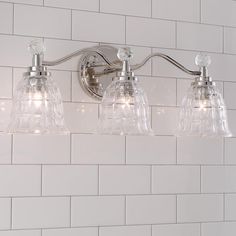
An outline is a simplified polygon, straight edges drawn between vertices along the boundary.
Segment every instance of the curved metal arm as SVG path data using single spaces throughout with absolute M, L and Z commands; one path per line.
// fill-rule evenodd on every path
M 121 66 L 114 63 L 109 60 L 103 53 L 99 51 L 98 47 L 95 46 L 95 47 L 78 50 L 73 53 L 72 53 L 61 58 L 53 61 L 43 61 L 42 64 L 44 66 L 54 66 L 60 64 L 69 60 L 77 56 L 87 53 L 95 54 L 99 56 L 108 66 L 110 68 L 108 68 L 102 73 L 97 74 L 97 76 L 99 76 L 103 74 L 108 74 L 117 71 L 121 70 Z M 193 71 L 188 69 L 169 56 L 165 54 L 159 53 L 154 53 L 145 58 L 141 63 L 133 65 L 131 65 L 131 70 L 136 70 L 145 65 L 151 58 L 156 57 L 160 57 L 166 60 L 179 69 L 188 74 L 196 76 L 200 76 L 202 72 L 198 71 Z M 98 67 L 101 66 L 95 64 L 94 67 Z M 100 65 L 102 66 L 104 66 L 105 65 Z
M 110 66 L 115 65 L 107 59 L 105 55 L 95 48 L 86 48 L 84 49 L 78 50 L 59 59 L 52 61 L 43 61 L 42 64 L 44 66 L 55 66 L 65 62 L 75 57 L 83 54 L 88 53 L 96 54 L 102 58 L 104 62 L 108 64 Z
M 197 76 L 201 75 L 201 72 L 199 71 L 193 71 L 188 69 L 169 56 L 165 54 L 159 53 L 154 53 L 152 54 L 147 57 L 139 64 L 138 64 L 131 66 L 132 70 L 136 70 L 145 65 L 151 58 L 156 57 L 160 57 L 166 60 L 179 69 L 188 74 L 192 75 Z

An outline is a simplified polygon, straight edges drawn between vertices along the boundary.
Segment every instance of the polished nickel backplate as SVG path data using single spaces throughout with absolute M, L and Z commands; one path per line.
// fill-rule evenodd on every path
M 99 46 L 96 48 L 96 52 L 89 52 L 82 55 L 78 65 L 78 76 L 79 82 L 84 91 L 89 95 L 101 101 L 103 94 L 107 87 L 111 82 L 112 78 L 116 77 L 116 71 L 121 69 L 121 62 L 117 56 L 118 49 L 111 46 L 103 45 L 105 46 Z M 106 62 L 104 59 L 105 56 Z

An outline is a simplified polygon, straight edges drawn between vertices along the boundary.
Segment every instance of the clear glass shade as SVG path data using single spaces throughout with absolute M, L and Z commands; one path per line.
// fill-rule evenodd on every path
M 231 133 L 228 126 L 227 113 L 225 104 L 221 94 L 216 88 L 214 84 L 204 85 L 199 86 L 196 82 L 193 82 L 182 102 L 180 110 L 179 126 L 177 133 L 178 136 L 216 136 L 230 137 Z
M 10 123 L 8 127 L 8 133 L 20 133 L 43 134 L 67 134 L 68 130 L 66 129 L 64 121 L 63 106 L 60 92 L 58 88 L 54 82 L 50 77 L 41 76 L 37 77 L 26 77 L 18 83 L 13 99 L 13 104 Z
M 100 108 L 99 125 L 98 129 L 99 133 L 106 134 L 131 135 L 148 135 L 152 134 L 152 131 L 150 121 L 150 115 L 148 103 L 146 96 L 144 92 L 136 80 L 114 80 L 108 87 L 105 92 L 102 101 Z

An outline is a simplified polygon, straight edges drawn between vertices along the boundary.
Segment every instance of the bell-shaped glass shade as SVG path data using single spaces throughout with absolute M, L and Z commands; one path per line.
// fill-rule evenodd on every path
M 150 135 L 153 133 L 151 128 L 150 119 L 150 113 L 147 98 L 144 92 L 136 80 L 114 80 L 108 87 L 105 92 L 102 101 L 100 108 L 99 125 L 98 129 L 99 133 L 106 134 L 129 135 Z
M 193 82 L 182 102 L 180 109 L 179 128 L 178 126 L 177 136 L 213 136 L 230 137 L 231 133 L 228 126 L 227 113 L 225 104 L 221 94 L 215 87 L 214 83 L 202 85 L 199 85 L 195 82 Z
M 54 82 L 50 77 L 41 76 L 35 77 L 30 77 L 26 76 L 24 79 L 19 82 L 15 91 L 13 99 L 13 105 L 11 114 L 11 118 L 10 122 L 8 126 L 8 133 L 18 133 L 41 134 L 67 134 L 68 132 L 65 126 L 64 119 L 63 110 L 63 106 L 60 92 L 58 88 Z

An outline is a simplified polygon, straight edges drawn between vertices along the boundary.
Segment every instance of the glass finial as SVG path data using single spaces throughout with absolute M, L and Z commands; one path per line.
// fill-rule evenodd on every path
M 46 48 L 43 41 L 39 39 L 34 39 L 36 40 L 32 40 L 29 45 L 28 48 L 32 55 L 39 54 L 37 55 L 41 55 L 45 53 L 46 49 Z
M 120 60 L 123 61 L 130 61 L 133 57 L 133 53 L 130 47 L 126 47 L 124 48 L 119 48 L 117 55 Z
M 208 67 L 211 63 L 211 57 L 208 55 L 203 53 L 199 53 L 195 58 L 195 62 L 198 67 Z

